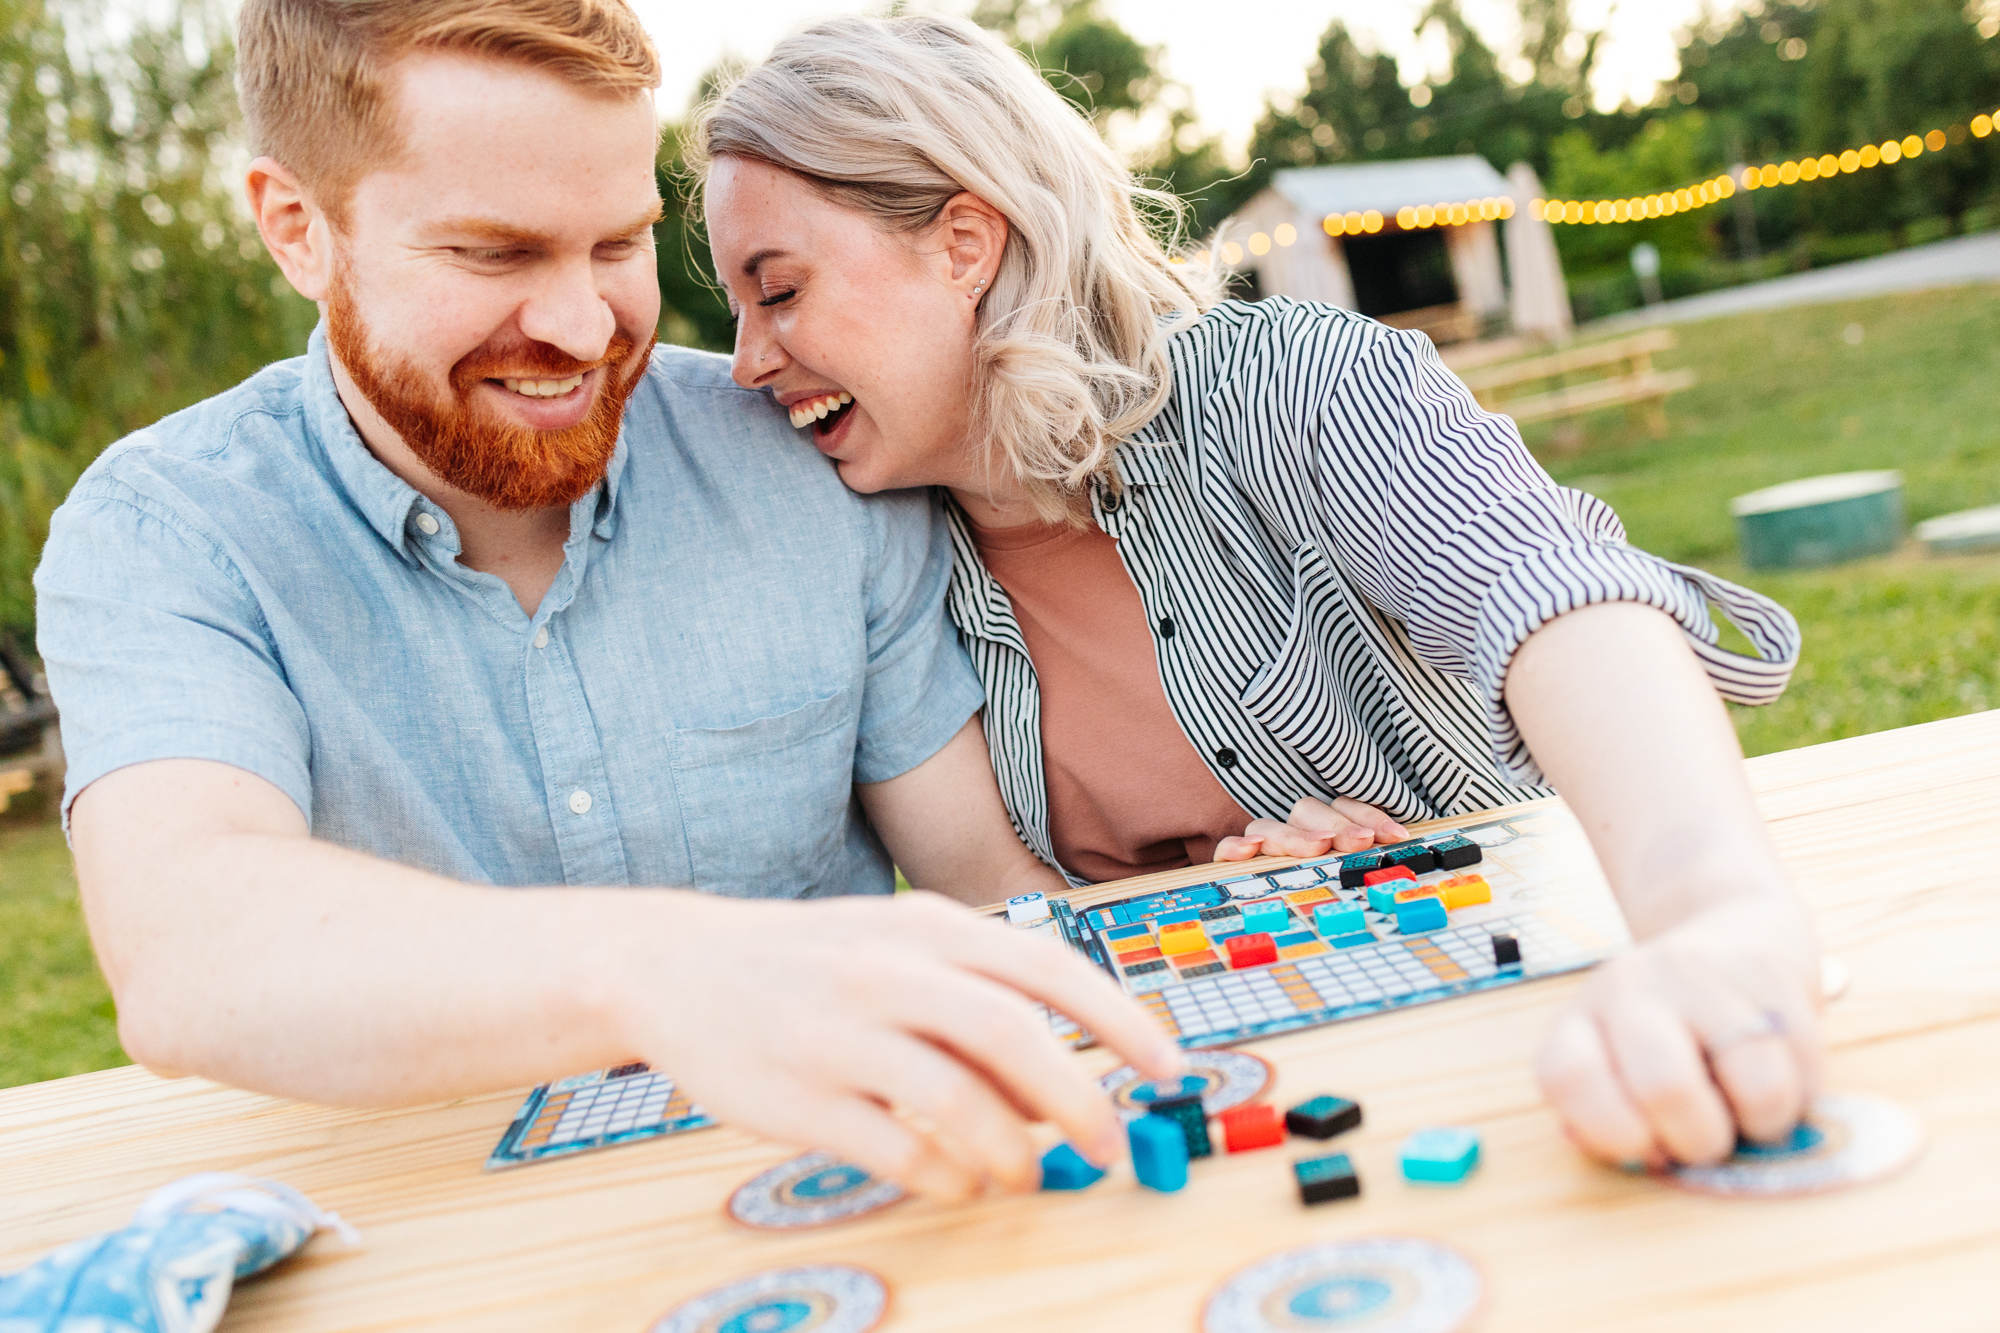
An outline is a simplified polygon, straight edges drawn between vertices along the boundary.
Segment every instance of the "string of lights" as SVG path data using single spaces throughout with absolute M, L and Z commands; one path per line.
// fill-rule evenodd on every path
M 1834 153 L 1744 167 L 1687 186 L 1630 198 L 1585 200 L 1532 199 L 1526 207 L 1530 217 L 1553 224 L 1615 224 L 1674 215 L 1702 208 L 1733 196 L 1738 191 L 1788 186 L 1898 163 L 1975 138 L 1984 139 L 2000 131 L 2000 110 L 1976 115 L 1968 123 Z M 1405 231 L 1508 219 L 1517 211 L 1510 197 L 1489 198 L 1400 208 L 1392 219 L 1376 210 L 1326 214 L 1320 226 L 1329 237 L 1377 234 L 1390 225 Z M 1290 246 L 1298 240 L 1297 231 L 1290 223 L 1277 225 L 1271 234 L 1255 232 L 1242 244 L 1230 240 L 1221 247 L 1223 263 L 1233 267 L 1243 262 L 1246 247 L 1251 257 L 1267 255 L 1273 245 Z M 1204 249 L 1195 255 L 1197 262 L 1208 263 L 1210 253 Z
M 1975 115 L 1969 122 L 1861 147 L 1786 161 L 1743 166 L 1732 174 L 1724 174 L 1678 190 L 1622 199 L 1575 200 L 1539 199 L 1529 201 L 1529 216 L 1554 224 L 1612 224 L 1668 216 L 1729 198 L 1739 189 L 1750 190 L 1788 186 L 1898 163 L 1972 139 L 1985 139 L 2000 128 L 2000 111 Z

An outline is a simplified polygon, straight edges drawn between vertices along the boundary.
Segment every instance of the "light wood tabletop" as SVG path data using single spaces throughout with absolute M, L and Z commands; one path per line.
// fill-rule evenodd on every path
M 323 1235 L 287 1265 L 239 1289 L 223 1330 L 642 1330 L 688 1296 L 762 1269 L 804 1262 L 857 1263 L 890 1284 L 889 1330 L 1191 1330 L 1217 1281 L 1262 1254 L 1308 1241 L 1385 1233 L 1438 1237 L 1472 1258 L 1486 1280 L 1482 1330 L 1993 1330 L 2000 1319 L 2000 907 L 2000 711 L 1756 759 L 1752 775 L 1787 861 L 1813 907 L 1824 950 L 1847 965 L 1852 985 L 1828 1010 L 1831 1088 L 1887 1094 L 1919 1114 L 1930 1135 L 1924 1155 L 1898 1176 L 1843 1193 L 1778 1201 L 1715 1200 L 1589 1164 L 1568 1145 L 1535 1088 L 1529 1062 L 1551 1015 L 1579 978 L 1552 978 L 1251 1043 L 1275 1067 L 1278 1104 L 1330 1090 L 1363 1102 L 1366 1125 L 1342 1139 L 1365 1183 L 1361 1199 L 1304 1208 L 1288 1171 L 1302 1144 L 1197 1162 L 1188 1189 L 1169 1197 L 1141 1190 L 1124 1169 L 1085 1193 L 1002 1198 L 951 1210 L 909 1200 L 858 1222 L 811 1232 L 753 1233 L 723 1218 L 733 1188 L 793 1151 L 724 1127 L 488 1174 L 482 1164 L 522 1098 L 518 1092 L 396 1112 L 335 1111 L 127 1069 L 0 1091 L 0 1272 L 16 1269 L 66 1241 L 124 1224 L 148 1191 L 194 1171 L 227 1170 L 288 1181 L 362 1230 L 360 1250 Z M 1419 1189 L 1400 1181 L 1394 1147 L 1413 1128 L 1465 1124 L 1484 1135 L 1485 1163 L 1464 1189 Z M 1196 869 L 1152 880 L 1189 883 L 1212 877 Z

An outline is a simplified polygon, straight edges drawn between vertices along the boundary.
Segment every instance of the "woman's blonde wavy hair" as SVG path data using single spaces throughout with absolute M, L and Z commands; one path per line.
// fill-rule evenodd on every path
M 1115 446 L 1160 410 L 1172 389 L 1166 339 L 1219 299 L 1212 269 L 1168 253 L 1181 238 L 1186 208 L 1175 196 L 1139 185 L 1088 123 L 1012 48 L 971 23 L 945 17 L 854 18 L 819 23 L 781 42 L 768 59 L 721 87 L 690 119 L 684 150 L 699 185 L 718 156 L 757 160 L 796 173 L 832 202 L 867 214 L 893 233 L 916 233 L 933 224 L 954 195 L 969 191 L 1006 215 L 1012 231 L 991 287 L 981 302 L 975 354 L 974 449 L 1013 470 L 1038 512 L 1051 521 L 1086 521 L 1076 499 L 1096 476 L 1115 483 Z M 1170 229 L 1166 246 L 1147 227 L 1146 212 Z

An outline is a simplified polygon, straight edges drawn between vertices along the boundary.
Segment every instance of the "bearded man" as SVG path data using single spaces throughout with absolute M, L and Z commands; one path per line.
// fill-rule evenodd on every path
M 56 516 L 37 579 L 41 646 L 71 761 L 64 807 L 93 938 L 118 1002 L 121 1039 L 141 1062 L 284 1095 L 349 1104 L 410 1102 L 515 1086 L 637 1057 L 676 1074 L 721 1119 L 843 1154 L 932 1195 L 1036 1183 L 1029 1119 L 1051 1119 L 1093 1156 L 1117 1154 L 1113 1112 L 1050 1034 L 1033 1001 L 1051 1002 L 1162 1077 L 1179 1057 L 1143 1014 L 1081 963 L 924 893 L 891 900 L 890 852 L 913 880 L 983 901 L 1058 882 L 1027 853 L 1005 819 L 975 718 L 982 697 L 940 611 L 950 552 L 926 496 L 854 497 L 766 396 L 735 388 L 723 358 L 656 348 L 654 51 L 623 0 L 248 0 L 240 14 L 240 92 L 258 155 L 246 179 L 251 209 L 276 263 L 324 316 L 304 355 L 112 446 Z

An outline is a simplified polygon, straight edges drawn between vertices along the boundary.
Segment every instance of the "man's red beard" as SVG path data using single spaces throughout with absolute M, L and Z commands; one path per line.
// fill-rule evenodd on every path
M 631 338 L 615 333 L 602 359 L 580 362 L 547 343 L 525 342 L 509 350 L 483 346 L 453 365 L 448 398 L 435 393 L 414 365 L 389 359 L 374 347 L 343 275 L 335 279 L 328 297 L 328 335 L 331 348 L 367 400 L 427 468 L 447 484 L 505 511 L 567 506 L 588 493 L 603 477 L 615 450 L 625 405 L 643 375 L 653 342 L 629 374 L 620 379 L 620 369 L 636 345 Z M 562 379 L 603 367 L 605 379 L 585 420 L 561 430 L 535 430 L 501 419 L 471 402 L 474 388 L 488 378 Z

